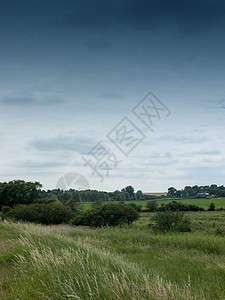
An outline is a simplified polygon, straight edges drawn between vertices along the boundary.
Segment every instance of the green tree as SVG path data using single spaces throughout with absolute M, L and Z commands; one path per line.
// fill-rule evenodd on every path
M 168 191 L 167 196 L 170 197 L 174 197 L 176 193 L 177 190 L 173 187 L 169 187 L 171 188 L 168 188 Z
M 28 204 L 36 202 L 34 201 L 41 198 L 41 196 L 40 189 L 42 185 L 38 182 L 26 182 L 22 180 L 15 180 L 8 182 L 0 183 L 0 210 L 3 206 L 7 206 L 12 207 L 15 205 L 20 204 Z
M 124 188 L 123 187 L 122 192 L 127 192 L 129 195 L 130 199 L 134 199 L 135 198 L 134 195 L 134 188 L 132 186 L 128 186 Z
M 138 200 L 144 199 L 143 198 L 143 194 L 141 190 L 139 190 L 136 192 L 136 196 Z
M 218 188 L 216 184 L 212 184 L 209 189 L 209 193 L 212 194 L 216 194 L 218 190 Z

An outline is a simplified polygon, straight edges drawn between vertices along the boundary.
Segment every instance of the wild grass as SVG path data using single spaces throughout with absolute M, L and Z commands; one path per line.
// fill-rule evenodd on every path
M 223 236 L 217 235 L 213 232 L 201 231 L 195 228 L 193 233 L 154 234 L 145 226 L 134 225 L 122 228 L 115 228 L 93 229 L 63 225 L 53 226 L 46 226 L 5 221 L 0 223 L 0 243 L 7 245 L 0 253 L 0 270 L 1 276 L 0 299 L 128 299 L 225 299 L 225 240 Z M 191 213 L 194 225 L 201 219 L 202 224 L 209 222 L 205 214 L 210 212 Z M 225 223 L 223 212 L 211 212 L 212 220 L 217 218 Z M 146 219 L 152 217 L 148 214 Z
M 97 237 L 87 236 L 88 230 L 82 230 L 78 229 L 78 232 L 83 234 L 74 235 L 75 228 L 67 226 L 58 226 L 46 227 L 38 225 L 26 224 L 16 224 L 5 222 L 4 226 L 20 228 L 22 234 L 15 242 L 16 246 L 9 251 L 13 254 L 13 259 L 8 260 L 3 254 L 1 262 L 10 265 L 10 271 L 1 286 L 1 299 L 48 299 L 156 299 L 187 299 L 191 292 L 188 282 L 181 288 L 165 280 L 157 274 L 152 273 L 144 269 L 140 264 L 131 261 L 123 255 L 119 254 L 108 247 L 104 248 L 103 243 L 97 244 L 96 241 Z

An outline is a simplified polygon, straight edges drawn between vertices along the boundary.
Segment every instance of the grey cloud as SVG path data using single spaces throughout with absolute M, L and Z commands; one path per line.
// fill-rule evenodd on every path
M 62 166 L 66 165 L 64 163 L 60 163 L 56 161 L 39 162 L 35 161 L 25 161 L 25 162 L 18 164 L 17 167 L 22 168 L 38 169 L 43 168 L 53 168 Z
M 172 156 L 173 156 L 171 152 L 167 152 L 164 154 L 164 158 L 172 158 Z
M 21 106 L 26 105 L 31 105 L 35 103 L 36 101 L 33 99 L 29 97 L 4 97 L 1 101 L 2 104 L 7 105 L 17 105 Z
M 210 110 L 211 109 L 225 109 L 225 100 L 216 100 L 218 101 L 214 100 L 212 101 L 211 99 L 209 102 L 210 107 L 209 105 Z
M 50 96 L 51 97 L 47 96 L 48 97 L 42 96 L 36 97 L 32 95 L 27 95 L 23 96 L 10 96 L 2 97 L 2 99 L 0 101 L 3 105 L 14 106 L 36 106 L 49 105 L 53 105 L 58 104 L 66 102 L 65 101 L 57 96 L 56 97 Z
M 41 105 L 50 105 L 61 104 L 65 103 L 65 100 L 57 96 L 53 97 L 52 95 L 52 97 L 48 97 L 45 99 L 38 101 L 38 104 Z
M 151 162 L 150 160 L 149 165 L 150 166 L 161 166 L 159 167 L 164 166 L 174 165 L 179 162 L 177 161 L 179 160 L 176 160 L 172 159 L 167 161 L 163 160 L 156 162 Z
M 184 143 L 200 143 L 202 142 L 209 141 L 209 138 L 201 137 L 196 137 L 186 136 L 182 136 L 184 137 L 180 137 L 174 138 L 174 141 Z
M 182 152 L 176 153 L 177 156 L 182 157 L 188 157 L 186 158 L 192 157 L 196 155 L 201 156 L 217 156 L 221 154 L 221 151 L 216 149 L 215 150 L 202 149 L 195 151 L 184 151 L 181 153 Z
M 225 100 L 220 100 L 216 103 L 221 104 L 225 104 Z
M 121 94 L 113 92 L 108 92 L 106 93 L 100 94 L 99 97 L 103 99 L 114 100 L 125 100 L 126 98 Z
M 191 180 L 196 180 L 196 183 L 200 182 L 204 182 L 204 184 L 209 183 L 209 179 L 211 182 L 216 182 L 219 184 L 221 184 L 223 180 L 222 178 L 224 178 L 224 173 L 223 171 L 224 167 L 220 166 L 198 166 L 196 167 L 189 167 L 184 169 L 184 170 L 186 174 L 182 176 L 182 178 L 193 179 Z
M 62 136 L 56 136 L 58 137 L 54 137 L 39 139 L 34 140 L 29 143 L 33 148 L 39 151 L 53 152 L 54 151 L 72 151 L 77 152 L 81 154 L 86 154 L 94 147 L 96 143 L 93 139 L 84 137 Z
M 207 155 L 217 155 L 221 154 L 221 151 L 219 150 L 209 150 L 203 149 L 201 150 L 192 152 L 194 153 L 192 154 Z
M 205 142 L 211 140 L 207 137 L 203 136 L 193 136 L 183 134 L 185 135 L 181 136 L 175 136 L 169 135 L 165 136 L 161 136 L 155 139 L 161 142 L 164 141 L 168 141 L 182 143 L 189 143 L 187 144 L 194 143 L 200 143 Z

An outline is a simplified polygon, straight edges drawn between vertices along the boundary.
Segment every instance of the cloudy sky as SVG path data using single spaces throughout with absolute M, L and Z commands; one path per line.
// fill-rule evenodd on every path
M 225 3 L 221 0 L 192 0 L 186 1 L 170 0 L 117 0 L 113 1 L 93 0 L 0 0 L 0 133 L 1 181 L 20 179 L 42 182 L 44 189 L 55 188 L 60 177 L 66 174 L 82 174 L 88 181 L 91 188 L 110 191 L 131 185 L 146 192 L 166 191 L 170 185 L 180 189 L 186 185 L 225 184 L 225 143 L 224 138 L 225 110 Z

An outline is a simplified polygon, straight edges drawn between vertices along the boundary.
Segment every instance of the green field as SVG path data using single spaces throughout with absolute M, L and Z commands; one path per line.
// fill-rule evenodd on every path
M 163 198 L 161 199 L 157 199 L 157 201 L 160 207 L 162 204 L 162 203 L 166 204 L 174 200 L 180 202 L 184 204 L 193 204 L 206 209 L 209 207 L 210 203 L 214 203 L 217 209 L 218 208 L 222 207 L 225 208 L 225 198 L 209 198 L 189 199 L 179 199 L 175 198 L 173 199 L 167 198 Z M 141 208 L 145 208 L 148 201 L 152 201 L 150 200 L 142 200 L 138 201 L 124 201 L 125 204 L 134 203 L 143 207 Z M 83 207 L 86 209 L 91 209 L 92 203 L 90 202 L 85 202 L 87 203 L 83 203 Z
M 181 202 L 184 204 L 193 204 L 201 207 L 206 208 L 211 204 L 209 203 L 214 203 L 216 207 L 217 208 L 221 207 L 225 207 L 225 198 L 207 198 L 189 199 L 168 199 L 168 197 L 165 201 L 165 199 L 156 200 L 159 201 L 159 204 L 163 203 L 167 204 L 166 203 L 173 201 L 172 200 L 176 201 Z
M 66 225 L 50 226 L 5 222 L 0 222 L 0 299 L 80 299 L 84 300 L 95 299 L 116 300 L 145 299 L 225 299 L 225 212 L 188 212 L 192 222 L 192 233 L 154 234 L 146 227 L 154 213 L 142 213 L 140 219 L 130 227 L 116 228 L 92 229 L 81 227 L 73 227 Z
M 156 193 L 152 192 L 154 193 L 143 193 L 143 195 L 147 195 L 158 196 L 162 196 L 160 195 L 166 196 L 167 194 L 167 192 L 154 192 Z

